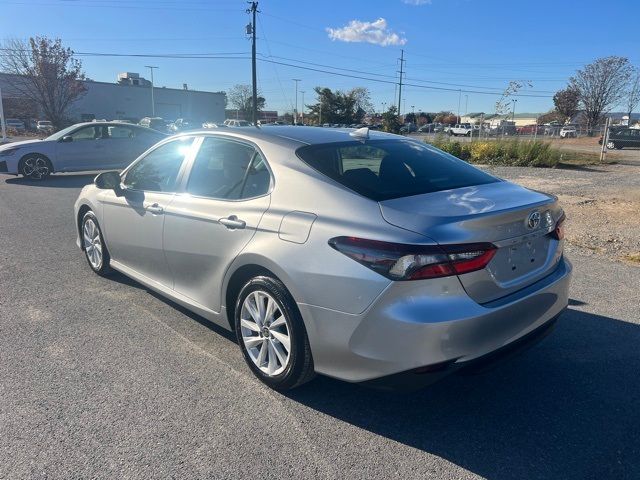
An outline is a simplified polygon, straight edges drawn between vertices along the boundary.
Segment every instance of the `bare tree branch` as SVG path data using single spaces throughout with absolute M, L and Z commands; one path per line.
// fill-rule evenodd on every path
M 626 87 L 633 70 L 627 58 L 613 56 L 598 59 L 581 70 L 577 71 L 575 76 L 570 78 L 569 86 L 579 92 L 581 106 L 585 111 L 589 133 L 593 134 L 593 129 L 599 122 L 602 115 L 621 103 L 626 95 Z
M 0 70 L 9 74 L 9 87 L 20 96 L 33 102 L 39 106 L 46 118 L 52 122 L 56 128 L 62 128 L 67 121 L 68 111 L 72 103 L 83 95 L 86 90 L 81 80 L 85 78 L 80 60 L 74 59 L 72 49 L 64 48 L 60 39 L 53 40 L 45 37 L 34 37 L 27 42 L 15 39 L 4 41 L 2 48 L 3 53 L 0 57 Z

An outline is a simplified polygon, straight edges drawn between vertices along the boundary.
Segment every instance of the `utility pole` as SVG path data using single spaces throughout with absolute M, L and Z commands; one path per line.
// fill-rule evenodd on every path
M 322 99 L 320 96 L 319 111 L 318 125 L 320 126 L 324 125 L 322 123 L 322 119 L 321 114 L 322 116 Z
M 305 106 L 304 97 L 305 91 L 300 91 L 300 92 L 302 95 L 302 101 L 301 118 L 302 123 L 304 126 L 304 114 Z
M 515 110 L 517 99 L 513 99 L 512 102 L 513 102 L 512 115 L 512 119 L 515 123 Z
M 465 115 L 468 115 L 468 95 L 465 95 Z
M 401 49 L 400 68 L 399 88 L 398 99 L 398 110 L 397 114 L 400 115 L 401 112 L 400 112 L 402 93 L 403 70 L 404 58 L 404 51 L 405 50 Z
M 300 80 L 302 79 L 292 79 L 295 83 L 295 98 L 294 119 L 294 125 L 297 125 L 298 103 L 298 82 L 302 81 Z
M 603 138 L 600 155 L 600 163 L 603 163 L 606 158 L 608 138 L 609 128 L 611 118 L 607 116 L 606 120 L 604 133 L 602 138 Z
M 0 87 L 0 125 L 2 136 L 2 140 L 5 141 L 6 139 L 6 128 L 4 114 L 3 108 L 2 93 L 2 92 Z
M 154 91 L 154 72 L 153 74 L 154 69 L 158 69 L 160 67 L 154 66 L 145 66 L 145 67 L 150 69 L 151 79 L 151 99 L 152 113 L 152 117 L 155 117 L 155 110 Z
M 252 121 L 255 127 L 258 125 L 257 98 L 257 84 L 256 61 L 256 17 L 258 2 L 254 1 L 250 2 L 251 7 L 246 12 L 252 14 L 252 23 L 247 26 L 247 33 L 251 33 L 252 37 Z
M 461 100 L 461 88 L 459 91 L 459 92 L 458 111 L 456 112 L 458 113 L 457 118 L 457 123 L 459 124 L 461 120 L 460 116 Z

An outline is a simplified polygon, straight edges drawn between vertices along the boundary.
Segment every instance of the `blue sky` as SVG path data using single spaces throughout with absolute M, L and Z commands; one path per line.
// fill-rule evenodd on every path
M 376 109 L 393 102 L 401 47 L 405 52 L 406 82 L 415 86 L 403 87 L 403 110 L 457 111 L 461 95 L 461 112 L 492 111 L 498 94 L 512 80 L 531 81 L 532 87 L 521 92 L 539 97 L 519 97 L 517 112 L 542 112 L 552 107 L 552 93 L 565 85 L 569 76 L 578 68 L 600 56 L 614 55 L 627 56 L 633 64 L 640 67 L 639 0 L 516 1 L 512 0 L 361 0 L 342 1 L 264 0 L 259 3 L 258 51 L 262 59 L 379 80 L 383 82 L 346 77 L 259 61 L 258 80 L 269 110 L 292 111 L 295 94 L 293 78 L 300 78 L 299 91 L 305 91 L 305 103 L 312 103 L 313 86 L 324 86 L 340 90 L 362 85 L 370 89 Z M 192 89 L 223 91 L 238 83 L 251 83 L 250 44 L 243 30 L 249 19 L 245 0 L 1 0 L 0 38 L 26 38 L 37 34 L 58 37 L 77 52 L 97 52 L 127 54 L 221 54 L 237 58 L 180 59 L 131 57 L 82 57 L 87 76 L 98 81 L 115 81 L 118 72 L 131 71 L 148 76 L 145 65 L 159 65 L 155 75 L 156 85 L 181 88 L 184 82 Z

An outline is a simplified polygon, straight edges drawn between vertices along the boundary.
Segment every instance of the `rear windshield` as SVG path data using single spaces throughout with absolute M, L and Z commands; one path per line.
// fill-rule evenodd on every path
M 373 200 L 378 201 L 496 182 L 499 180 L 446 153 L 424 144 L 408 140 L 392 139 L 394 140 L 374 140 L 363 143 L 357 141 L 314 145 L 302 147 L 296 151 L 298 157 L 313 168 L 354 191 Z

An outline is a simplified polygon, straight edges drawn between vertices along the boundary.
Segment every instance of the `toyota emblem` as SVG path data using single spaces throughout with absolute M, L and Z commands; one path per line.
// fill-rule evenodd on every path
M 527 228 L 531 230 L 533 230 L 537 228 L 540 224 L 541 219 L 541 215 L 539 211 L 532 211 L 528 216 L 526 223 Z

